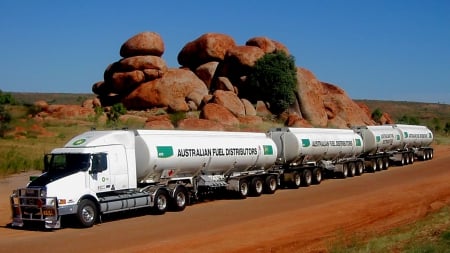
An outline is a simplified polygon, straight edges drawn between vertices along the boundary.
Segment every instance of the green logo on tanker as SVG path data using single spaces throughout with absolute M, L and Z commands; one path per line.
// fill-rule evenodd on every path
M 376 136 L 376 142 L 380 142 L 381 141 L 381 137 L 380 136 Z
M 309 147 L 311 144 L 309 139 L 302 139 L 302 147 Z
M 408 138 L 408 133 L 406 132 L 404 132 L 404 137 L 407 138 Z
M 273 147 L 270 145 L 263 145 L 263 149 L 264 155 L 273 155 Z
M 361 141 L 360 139 L 355 139 L 355 145 L 358 146 L 362 146 Z
M 396 135 L 398 141 L 399 139 L 400 141 L 400 135 Z
M 158 158 L 167 158 L 173 156 L 173 147 L 171 146 L 157 146 L 157 154 Z
M 73 145 L 80 145 L 86 142 L 86 139 L 80 139 L 75 141 L 74 140 Z

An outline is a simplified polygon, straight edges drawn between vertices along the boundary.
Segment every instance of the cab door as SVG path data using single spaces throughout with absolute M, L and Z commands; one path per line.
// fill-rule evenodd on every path
M 110 191 L 111 186 L 110 179 L 110 173 L 108 159 L 108 154 L 105 152 L 99 152 L 93 154 L 91 158 L 91 169 L 89 172 L 89 186 L 91 190 L 97 193 L 103 192 Z

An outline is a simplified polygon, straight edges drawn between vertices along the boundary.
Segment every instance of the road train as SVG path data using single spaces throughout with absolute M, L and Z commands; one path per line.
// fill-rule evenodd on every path
M 294 188 L 320 183 L 324 177 L 353 177 L 368 171 L 386 170 L 393 162 L 402 165 L 413 163 L 415 159 L 426 160 L 433 158 L 433 134 L 426 126 L 398 125 L 364 126 L 348 129 L 302 128 L 274 128 L 265 133 L 173 130 L 128 130 L 88 131 L 73 138 L 63 147 L 54 149 L 44 157 L 45 168 L 42 174 L 30 181 L 26 187 L 14 190 L 10 198 L 12 213 L 12 226 L 21 226 L 30 221 L 44 222 L 46 228 L 61 228 L 61 216 L 74 215 L 83 227 L 91 227 L 98 221 L 100 215 L 146 207 L 161 215 L 168 210 L 182 211 L 189 203 L 224 192 L 234 193 L 239 197 L 258 196 L 264 193 L 273 194 L 279 187 Z

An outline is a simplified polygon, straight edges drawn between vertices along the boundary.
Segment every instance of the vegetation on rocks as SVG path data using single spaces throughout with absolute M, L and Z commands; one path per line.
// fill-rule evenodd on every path
M 288 56 L 282 51 L 275 51 L 274 53 L 266 54 L 260 59 L 256 63 L 248 78 L 248 83 L 252 90 L 258 90 L 258 95 L 263 101 L 268 101 L 271 107 L 271 111 L 276 114 L 282 113 L 284 111 L 295 101 L 295 93 L 297 89 L 297 78 L 295 62 L 293 56 Z

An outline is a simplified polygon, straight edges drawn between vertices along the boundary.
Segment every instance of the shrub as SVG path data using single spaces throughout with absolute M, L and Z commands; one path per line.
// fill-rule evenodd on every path
M 271 111 L 276 114 L 282 113 L 284 111 L 292 104 L 293 104 L 296 98 L 295 93 L 297 90 L 297 80 L 296 69 L 294 59 L 292 56 L 287 56 L 283 51 L 278 51 L 265 55 L 255 63 L 256 64 L 247 78 L 248 84 L 250 89 L 247 91 L 251 100 L 261 99 L 265 101 L 269 102 Z M 260 98 L 256 98 L 251 93 L 255 94 L 255 89 Z

